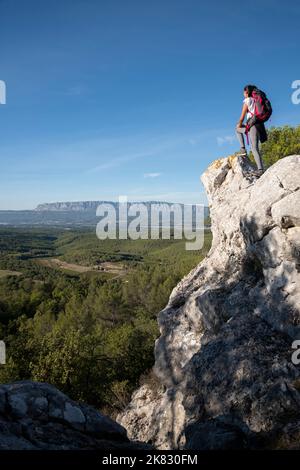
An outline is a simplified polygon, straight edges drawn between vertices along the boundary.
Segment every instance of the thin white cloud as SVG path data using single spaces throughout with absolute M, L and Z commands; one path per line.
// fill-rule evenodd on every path
M 193 146 L 197 144 L 197 142 L 198 142 L 196 138 L 190 138 L 192 139 L 188 139 L 187 142 L 191 145 Z
M 186 151 L 186 145 L 194 145 L 209 139 L 216 139 L 216 135 L 222 135 L 222 131 L 213 129 L 209 131 L 185 133 L 181 135 L 167 134 L 150 135 L 146 134 L 135 135 L 117 135 L 113 136 L 98 135 L 94 137 L 89 137 L 83 134 L 75 139 L 53 142 L 29 140 L 4 146 L 0 143 L 1 154 L 7 154 L 5 171 L 14 172 L 14 178 L 18 172 L 21 178 L 29 174 L 40 178 L 45 174 L 55 176 L 64 175 L 65 170 L 74 174 L 89 175 L 113 170 L 117 167 L 125 167 L 133 161 L 142 160 L 161 155 L 170 155 L 174 149 L 177 153 Z
M 218 136 L 217 138 L 217 142 L 219 146 L 221 146 L 225 144 L 232 144 L 236 141 L 236 137 L 233 135 L 228 135 L 224 137 Z
M 141 158 L 153 156 L 160 154 L 160 153 L 169 149 L 175 147 L 183 142 L 184 138 L 179 138 L 171 136 L 172 137 L 160 137 L 153 139 L 145 139 L 145 142 L 141 141 L 140 143 L 135 137 L 135 141 L 127 142 L 122 143 L 122 139 L 114 149 L 119 153 L 120 151 L 120 147 L 125 148 L 127 147 L 128 152 L 132 149 L 132 153 L 129 153 L 120 156 L 113 156 L 99 165 L 96 166 L 87 170 L 86 173 L 92 173 L 116 167 L 126 162 Z M 140 152 L 138 151 L 140 146 L 141 150 Z
M 116 138 L 112 144 L 111 148 L 103 149 L 99 148 L 99 156 L 106 159 L 101 163 L 94 167 L 87 169 L 84 173 L 95 173 L 99 171 L 105 170 L 121 166 L 126 163 L 136 159 L 141 159 L 145 157 L 156 156 L 171 149 L 185 146 L 187 144 L 194 146 L 199 144 L 208 138 L 215 138 L 216 129 L 209 129 L 211 130 L 186 133 L 179 135 L 172 134 L 170 135 L 160 135 L 152 136 L 142 135 L 137 137 L 137 135 L 120 138 Z M 123 154 L 124 150 L 126 151 L 125 155 Z
M 125 155 L 120 157 L 112 158 L 104 163 L 92 168 L 87 170 L 86 173 L 92 173 L 116 167 L 125 162 L 128 162 L 137 158 L 140 158 L 153 155 L 156 153 L 154 152 L 148 151 L 150 152 L 133 153 L 128 155 Z
M 144 173 L 144 178 L 155 178 L 160 176 L 162 174 L 157 172 L 151 172 L 153 173 L 149 172 L 151 173 Z

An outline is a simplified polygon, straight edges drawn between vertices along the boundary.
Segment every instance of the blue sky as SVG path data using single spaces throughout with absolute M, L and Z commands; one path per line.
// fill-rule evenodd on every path
M 0 209 L 33 209 L 38 203 L 73 200 L 117 200 L 119 195 L 127 195 L 130 200 L 162 200 L 190 203 L 205 203 L 206 199 L 199 177 L 211 161 L 236 151 L 239 145 L 234 138 L 234 126 L 240 114 L 243 86 L 251 81 L 267 92 L 275 110 L 270 125 L 299 124 L 300 107 L 291 103 L 292 81 L 299 79 L 300 7 L 295 1 L 255 0 L 246 3 L 238 1 L 160 0 L 26 0 L 0 0 L 0 77 L 7 85 L 7 104 L 0 106 L 0 156 L 1 162 L 0 185 Z

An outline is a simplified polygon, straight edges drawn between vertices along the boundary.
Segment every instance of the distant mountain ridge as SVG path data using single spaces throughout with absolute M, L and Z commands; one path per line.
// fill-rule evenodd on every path
M 71 201 L 67 202 L 63 202 L 43 203 L 38 205 L 34 210 L 37 211 L 96 211 L 97 207 L 101 204 L 110 204 L 117 208 L 119 206 L 119 202 L 113 201 Z M 148 208 L 155 204 L 162 205 L 166 205 L 170 206 L 177 203 L 161 201 L 127 201 L 128 206 L 135 204 L 144 204 Z M 207 216 L 209 212 L 208 207 L 205 207 L 205 216 Z M 182 207 L 185 204 L 179 203 Z M 195 206 L 195 204 L 192 205 Z
M 97 208 L 101 203 L 106 204 L 110 204 L 114 206 L 116 210 L 118 224 L 119 206 L 119 202 L 111 201 L 77 201 L 73 202 L 57 202 L 40 204 L 33 210 L 0 210 L 0 226 L 12 226 L 16 227 L 25 226 L 37 227 L 37 226 L 60 227 L 95 227 L 99 221 L 99 216 L 96 215 Z M 133 204 L 139 204 L 143 203 L 147 208 L 150 218 L 151 205 L 170 206 L 175 203 L 159 201 L 138 201 L 134 202 L 128 201 L 128 208 Z M 204 206 L 204 216 L 206 219 L 209 215 L 209 208 Z M 194 203 L 193 208 L 193 217 L 196 211 L 196 206 Z M 180 206 L 185 206 L 181 202 Z M 172 210 L 171 212 L 171 222 L 172 220 Z

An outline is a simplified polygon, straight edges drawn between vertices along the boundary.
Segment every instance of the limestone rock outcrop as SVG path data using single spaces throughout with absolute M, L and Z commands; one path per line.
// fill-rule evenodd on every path
M 75 402 L 51 385 L 28 381 L 21 381 L 10 384 L 0 385 L 0 450 L 62 450 L 129 449 L 147 449 L 143 444 L 130 442 L 127 437 L 125 429 L 113 420 L 103 415 L 91 407 L 84 404 Z
M 156 390 L 145 384 L 133 394 L 131 403 L 116 419 L 127 429 L 129 438 L 152 443 L 160 449 L 286 448 L 300 448 L 300 367 L 292 363 L 292 342 L 300 337 L 300 155 L 294 155 L 279 160 L 260 177 L 249 176 L 250 160 L 233 156 L 214 161 L 201 177 L 209 200 L 213 237 L 212 246 L 206 258 L 178 283 L 172 292 L 167 305 L 159 314 L 160 336 L 156 342 L 154 371 L 157 377 Z

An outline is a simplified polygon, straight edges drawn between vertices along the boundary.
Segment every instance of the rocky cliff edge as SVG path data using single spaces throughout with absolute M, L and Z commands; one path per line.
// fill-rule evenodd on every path
M 300 155 L 294 155 L 279 160 L 259 178 L 249 175 L 250 161 L 233 156 L 214 161 L 201 177 L 207 193 L 211 213 L 213 242 L 207 257 L 186 276 L 172 291 L 167 305 L 159 314 L 160 335 L 155 346 L 155 380 L 143 385 L 133 394 L 131 403 L 117 419 L 127 429 L 129 438 L 150 443 L 161 449 L 295 448 L 300 448 L 300 366 L 294 365 L 291 359 L 293 341 L 300 337 Z

